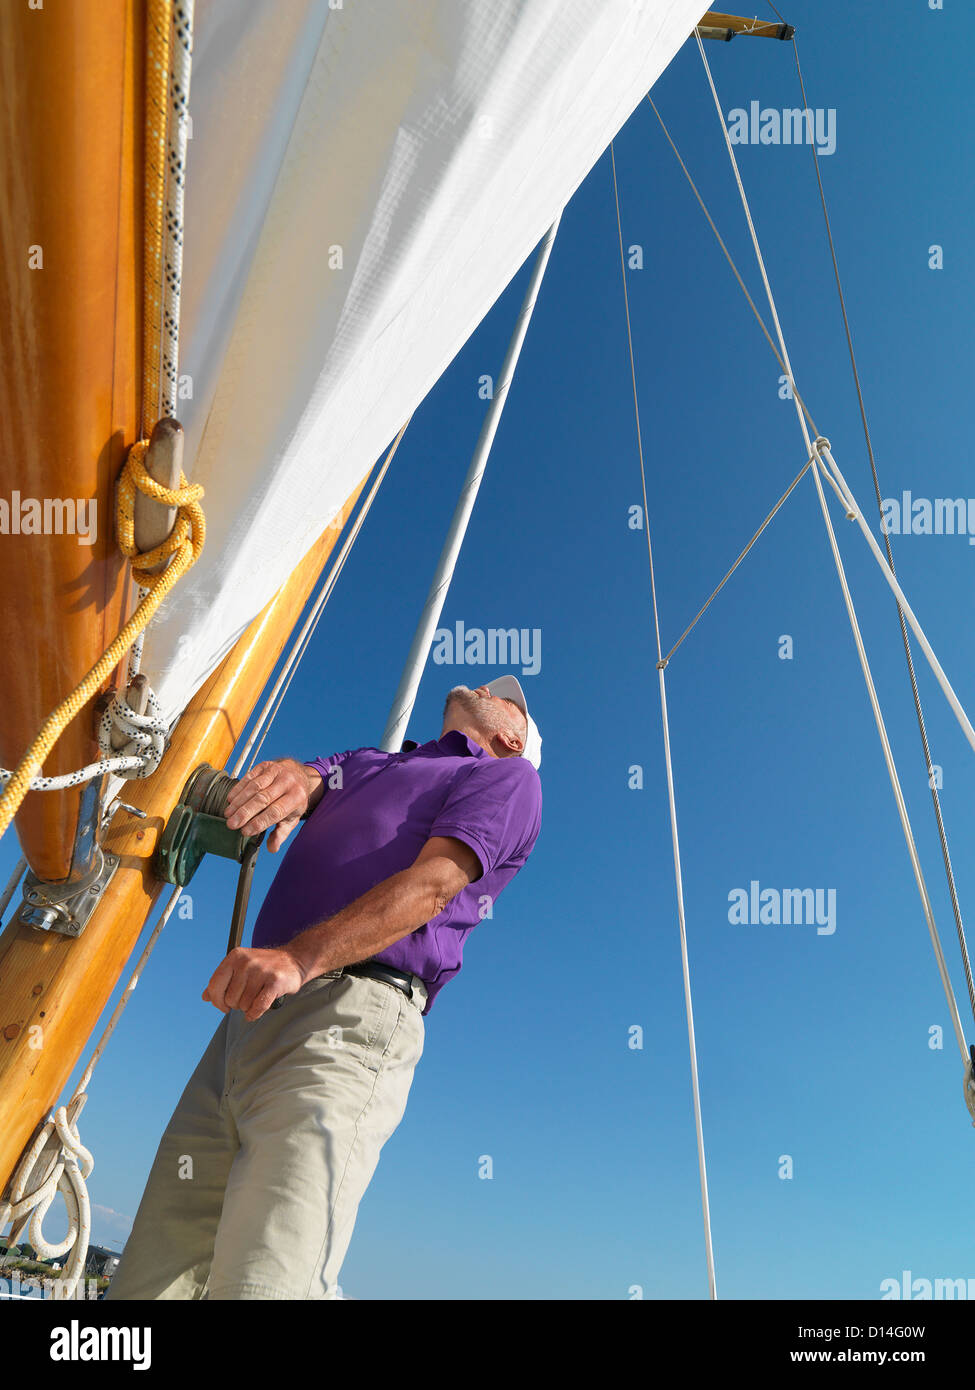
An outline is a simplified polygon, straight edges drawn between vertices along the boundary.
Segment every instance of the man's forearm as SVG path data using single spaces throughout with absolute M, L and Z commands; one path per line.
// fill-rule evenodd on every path
M 309 979 L 371 957 L 426 923 L 443 910 L 447 900 L 427 875 L 412 866 L 379 883 L 333 916 L 309 928 L 285 944 L 285 949 L 294 955 Z

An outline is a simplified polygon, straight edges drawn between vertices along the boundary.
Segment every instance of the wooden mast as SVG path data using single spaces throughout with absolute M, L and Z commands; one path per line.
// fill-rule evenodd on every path
M 128 579 L 113 536 L 114 485 L 128 447 L 136 437 L 141 364 L 144 0 L 50 0 L 34 9 L 25 2 L 0 5 L 0 258 L 0 478 L 0 646 L 4 656 L 4 706 L 0 742 L 0 765 L 14 768 L 49 713 L 95 663 L 119 630 Z M 30 868 L 43 880 L 55 884 L 70 878 L 83 787 L 64 791 L 28 793 L 15 822 Z M 69 772 L 98 759 L 91 701 L 69 725 L 44 765 L 44 776 Z

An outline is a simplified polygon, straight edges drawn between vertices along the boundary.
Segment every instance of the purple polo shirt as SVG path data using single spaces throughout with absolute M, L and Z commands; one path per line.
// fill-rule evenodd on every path
M 420 976 L 429 990 L 424 1015 L 429 1012 L 438 991 L 461 970 L 464 941 L 486 912 L 485 895 L 493 902 L 527 860 L 540 829 L 541 789 L 538 771 L 523 757 L 496 758 L 461 732 L 455 730 L 422 745 L 406 740 L 400 753 L 392 754 L 368 746 L 309 762 L 325 779 L 325 793 L 289 847 L 258 915 L 251 942 L 254 947 L 280 946 L 308 927 L 330 917 L 383 880 L 411 865 L 430 836 L 454 836 L 475 850 L 484 872 L 452 898 L 443 912 L 372 958 Z

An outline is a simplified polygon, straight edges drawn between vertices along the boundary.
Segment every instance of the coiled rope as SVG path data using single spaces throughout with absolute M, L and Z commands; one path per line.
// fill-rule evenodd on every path
M 7 1241 L 8 1248 L 17 1243 L 26 1227 L 31 1245 L 40 1259 L 55 1259 L 71 1251 L 69 1261 L 61 1276 L 62 1297 L 72 1298 L 84 1269 L 90 1234 L 90 1204 L 86 1183 L 94 1165 L 93 1157 L 81 1142 L 76 1121 L 88 1097 L 83 1094 L 74 1098 L 67 1107 L 58 1107 L 53 1117 L 46 1122 L 20 1161 L 11 1180 L 9 1200 L 0 1201 L 0 1228 L 13 1221 Z M 47 1242 L 42 1229 L 43 1221 L 59 1190 L 64 1198 L 70 1228 L 61 1243 Z

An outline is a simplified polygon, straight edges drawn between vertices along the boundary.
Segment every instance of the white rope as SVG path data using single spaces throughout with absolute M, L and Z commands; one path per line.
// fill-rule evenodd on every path
M 141 716 L 128 705 L 124 692 L 117 692 L 103 714 L 98 728 L 98 743 L 106 761 L 113 761 L 112 734 L 116 730 L 128 734 L 128 742 L 119 750 L 119 755 L 137 759 L 139 765 L 119 774 L 127 778 L 143 778 L 149 776 L 159 766 L 165 750 L 168 727 L 162 719 L 159 702 L 151 687 L 146 687 L 147 699 L 147 712 Z
M 694 1111 L 709 1288 L 709 1298 L 717 1299 L 715 1265 L 710 1216 L 709 1197 L 690 976 L 681 864 L 666 696 L 665 670 L 667 663 L 662 652 L 646 485 L 646 480 L 627 285 L 614 147 L 611 141 L 610 149 L 619 240 L 620 258 L 641 479 L 657 657 L 657 664 L 668 791 L 682 964 L 682 972 L 688 1033 Z
M 960 1051 L 965 1065 L 969 1065 L 969 1054 L 957 1004 L 951 984 L 916 846 L 870 668 L 828 510 L 821 480 L 822 467 L 820 449 L 827 452 L 829 441 L 821 438 L 814 444 L 808 432 L 802 407 L 793 399 L 807 451 L 814 459 L 812 472 L 833 556 L 896 803 L 924 913 Z M 793 373 L 760 246 L 722 109 L 699 34 L 695 31 L 698 44 L 739 191 L 789 381 L 794 385 Z
M 820 454 L 837 482 L 837 494 L 846 505 L 848 518 L 856 521 L 868 543 L 885 579 L 898 600 L 926 658 L 970 746 L 975 750 L 975 730 L 934 653 L 897 579 L 886 560 L 833 456 L 828 441 Z
M 177 416 L 180 303 L 181 291 L 186 153 L 190 121 L 188 109 L 191 69 L 194 0 L 175 0 L 172 11 L 170 36 L 169 115 L 167 122 L 167 167 L 165 203 L 163 257 L 163 306 L 160 353 L 160 398 L 155 404 L 154 419 Z M 127 669 L 129 682 L 140 672 L 146 629 L 142 629 L 130 649 Z M 149 591 L 140 585 L 137 591 L 137 604 L 144 600 Z M 142 775 L 136 772 L 124 775 Z
M 693 1107 L 694 1107 L 703 1217 L 706 1235 L 706 1249 L 710 1299 L 717 1299 L 714 1256 L 712 1240 L 696 1044 L 690 977 L 680 850 L 677 824 L 675 792 L 670 743 L 664 666 L 658 661 L 658 675 L 666 769 L 681 950 L 682 970 L 691 1067 Z
M 58 1107 L 52 1118 L 45 1123 L 19 1162 L 11 1180 L 9 1200 L 0 1201 L 0 1228 L 12 1221 L 7 1247 L 18 1242 L 23 1231 L 27 1227 L 29 1241 L 40 1259 L 55 1259 L 71 1251 L 69 1261 L 62 1274 L 60 1291 L 65 1298 L 73 1298 L 85 1265 L 90 1235 L 90 1205 L 86 1184 L 94 1165 L 93 1157 L 81 1142 L 77 1127 L 77 1119 L 88 1097 L 78 1096 L 65 1107 Z M 58 1244 L 48 1242 L 43 1233 L 43 1221 L 59 1190 L 64 1198 L 69 1225 L 68 1235 Z
M 144 778 L 152 774 L 159 765 L 165 750 L 168 728 L 160 717 L 160 705 L 153 691 L 148 687 L 148 712 L 144 715 L 137 714 L 127 703 L 124 692 L 117 692 L 102 715 L 96 737 L 104 758 L 75 771 L 51 777 L 37 777 L 30 782 L 30 789 L 34 791 L 64 790 L 112 773 L 125 779 Z M 111 735 L 116 728 L 127 734 L 128 742 L 118 752 L 112 748 Z M 5 785 L 12 775 L 10 770 L 0 768 L 0 786 Z
M 48 778 L 40 777 L 33 779 L 30 784 L 30 790 L 35 791 L 63 790 L 95 779 L 107 773 L 119 775 L 140 775 L 138 771 L 144 764 L 141 758 L 120 756 L 111 759 L 96 762 L 70 773 Z M 0 785 L 4 785 L 13 774 L 8 770 L 0 768 Z
M 954 995 L 908 815 L 875 688 L 827 506 L 820 477 L 820 466 L 817 460 L 814 472 L 818 496 L 859 657 L 883 750 L 925 917 L 963 1062 L 968 1063 L 968 1049 L 956 1000 Z
M 190 86 L 194 0 L 176 0 L 173 5 L 169 48 L 171 65 L 169 88 L 170 113 L 167 122 L 167 172 L 165 213 L 163 330 L 160 416 L 174 416 L 177 412 L 180 306 L 182 268 L 186 154 L 189 125 L 188 103 Z

